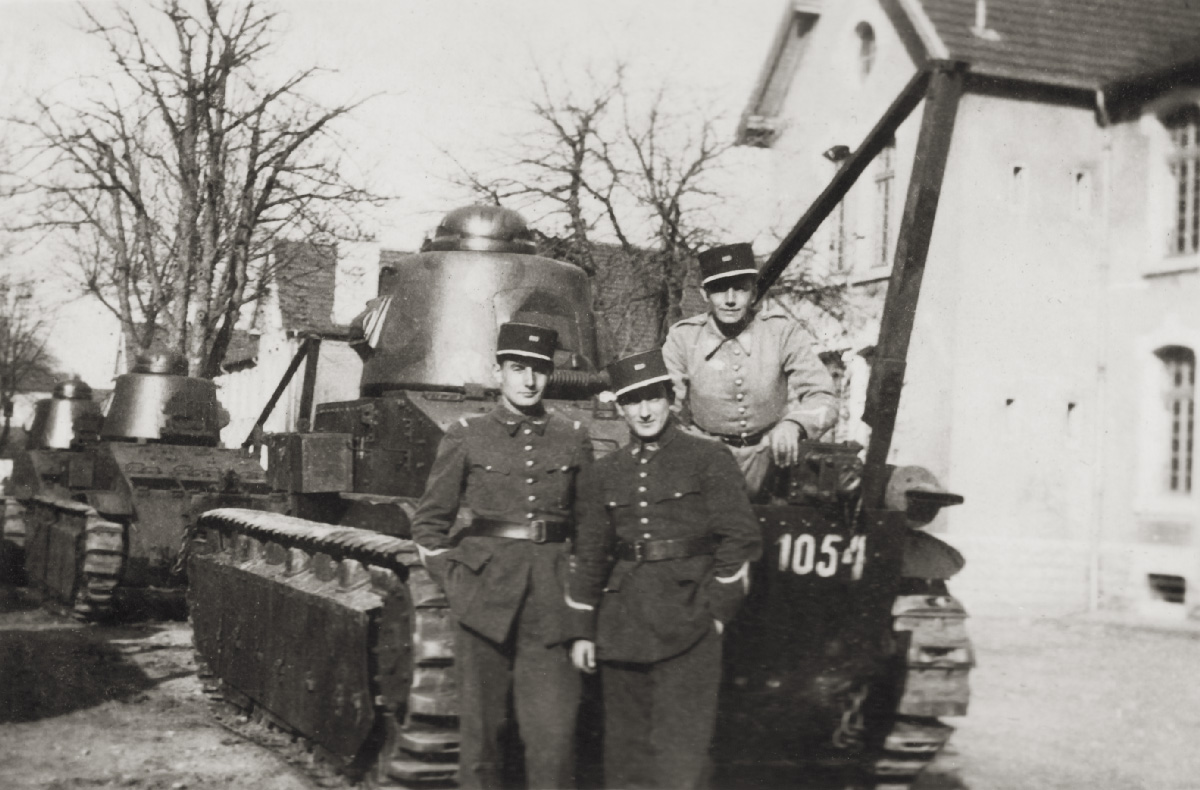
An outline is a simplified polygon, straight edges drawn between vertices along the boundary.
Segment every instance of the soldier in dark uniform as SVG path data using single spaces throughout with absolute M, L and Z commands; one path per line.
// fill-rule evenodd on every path
M 755 497 L 774 466 L 793 466 L 798 460 L 800 440 L 817 439 L 836 422 L 837 409 L 832 380 L 798 322 L 781 311 L 756 310 L 754 304 L 758 274 L 750 244 L 740 243 L 709 249 L 698 256 L 709 311 L 680 321 L 669 330 L 662 352 L 689 427 L 725 442 L 731 448 L 745 476 L 750 495 Z
M 491 413 L 456 422 L 446 431 L 413 520 L 412 532 L 427 568 L 443 587 L 459 624 L 456 659 L 460 672 L 460 783 L 463 788 L 498 788 L 503 774 L 501 739 L 511 699 L 524 746 L 526 776 L 529 788 L 566 788 L 574 786 L 574 732 L 582 683 L 567 650 L 569 614 L 564 591 L 576 473 L 592 464 L 592 447 L 585 427 L 544 410 L 542 398 L 551 371 L 556 331 L 528 324 L 508 323 L 500 328 L 496 368 L 501 400 Z M 453 540 L 449 534 L 460 506 L 469 508 L 473 520 Z
M 672 387 L 659 350 L 618 360 L 608 367 L 619 406 L 634 436 L 630 445 L 603 458 L 580 475 L 576 503 L 577 537 L 575 564 L 568 584 L 569 604 L 577 613 L 577 640 L 572 646 L 572 659 L 582 671 L 593 672 L 599 662 L 603 693 L 605 787 L 619 788 L 689 788 L 703 786 L 708 774 L 708 750 L 714 729 L 721 670 L 721 634 L 748 590 L 749 563 L 761 555 L 761 533 L 735 461 L 726 446 L 678 431 L 671 412 Z

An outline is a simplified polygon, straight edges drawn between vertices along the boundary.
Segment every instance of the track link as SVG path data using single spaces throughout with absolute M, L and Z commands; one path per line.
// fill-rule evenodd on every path
M 93 507 L 71 500 L 39 496 L 26 503 L 25 534 L 25 571 L 28 583 L 71 608 L 74 616 L 87 621 L 106 620 L 114 615 L 114 595 L 126 563 L 126 526 L 104 519 Z

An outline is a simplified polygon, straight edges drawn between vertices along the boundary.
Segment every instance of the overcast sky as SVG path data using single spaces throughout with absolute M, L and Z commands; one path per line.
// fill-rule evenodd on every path
M 444 179 L 451 166 L 443 151 L 474 167 L 486 166 L 489 151 L 523 127 L 528 99 L 535 91 L 534 63 L 550 75 L 579 75 L 588 67 L 602 72 L 618 60 L 629 64 L 631 86 L 650 90 L 668 81 L 675 94 L 724 118 L 725 128 L 732 133 L 786 4 L 785 0 L 604 0 L 285 0 L 274 5 L 282 11 L 280 45 L 273 62 L 282 70 L 314 64 L 333 70 L 312 86 L 320 99 L 334 103 L 373 96 L 341 130 L 350 145 L 352 165 L 369 174 L 376 188 L 399 197 L 378 219 L 377 235 L 386 246 L 411 250 L 442 213 L 463 199 Z M 21 106 L 30 95 L 70 94 L 81 86 L 80 79 L 107 66 L 98 49 L 78 29 L 80 16 L 75 3 L 52 0 L 21 2 L 0 1 L 0 99 L 8 109 Z M 95 305 L 77 302 L 62 309 L 54 348 L 66 367 L 102 387 L 112 372 L 112 324 L 87 319 L 99 313 Z M 10 262 L 48 269 L 44 248 Z M 89 0 L 88 5 L 101 15 L 114 4 Z

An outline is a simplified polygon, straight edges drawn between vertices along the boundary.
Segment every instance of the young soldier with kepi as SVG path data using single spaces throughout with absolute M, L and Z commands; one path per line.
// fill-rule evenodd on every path
M 737 459 L 752 497 L 756 496 L 773 467 L 797 464 L 801 439 L 816 439 L 834 424 L 837 412 L 831 376 L 815 354 L 799 322 L 781 312 L 756 310 L 754 304 L 758 274 L 750 244 L 741 243 L 712 248 L 697 256 L 709 311 L 680 321 L 669 330 L 662 352 L 691 428 L 728 444 Z
M 556 331 L 528 324 L 506 323 L 499 330 L 495 370 L 501 401 L 491 413 L 451 423 L 440 445 L 423 496 L 414 515 L 412 533 L 428 570 L 443 588 L 460 626 L 455 657 L 459 670 L 460 724 L 460 785 L 464 788 L 499 788 L 503 777 L 501 737 L 511 698 L 524 747 L 525 773 L 529 789 L 574 787 L 574 732 L 582 683 L 566 650 L 570 617 L 562 581 L 566 577 L 575 476 L 592 463 L 592 446 L 585 427 L 546 411 L 541 401 L 553 366 Z M 469 508 L 473 520 L 454 541 L 448 535 L 460 506 Z
M 673 424 L 671 379 L 657 350 L 615 361 L 608 369 L 618 405 L 633 435 L 630 445 L 605 457 L 580 474 L 576 502 L 577 537 L 575 562 L 568 582 L 569 603 L 577 615 L 577 640 L 572 646 L 572 661 L 586 673 L 600 668 L 604 711 L 604 758 L 606 788 L 696 788 L 704 785 L 708 774 L 708 752 L 715 725 L 721 670 L 721 635 L 749 588 L 749 564 L 761 555 L 761 534 L 735 460 L 724 445 L 683 433 Z

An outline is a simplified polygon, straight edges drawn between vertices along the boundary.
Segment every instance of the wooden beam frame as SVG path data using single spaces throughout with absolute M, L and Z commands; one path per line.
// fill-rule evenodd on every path
M 959 103 L 962 92 L 965 69 L 960 64 L 940 61 L 931 64 L 926 100 L 910 181 L 868 386 L 863 419 L 872 429 L 864 466 L 862 502 L 866 509 L 882 507 L 887 478 L 887 461 L 899 406 L 909 344 Z

